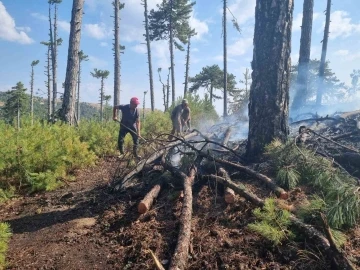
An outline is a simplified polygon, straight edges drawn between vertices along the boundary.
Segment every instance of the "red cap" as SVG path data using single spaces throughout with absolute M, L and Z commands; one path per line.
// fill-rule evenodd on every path
M 131 104 L 134 104 L 139 105 L 140 103 L 137 97 L 132 97 L 130 101 Z

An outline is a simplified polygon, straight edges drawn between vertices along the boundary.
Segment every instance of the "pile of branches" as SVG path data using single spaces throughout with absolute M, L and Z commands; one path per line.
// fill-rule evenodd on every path
M 320 143 L 318 138 L 332 142 L 342 138 L 327 138 L 314 130 L 302 125 L 298 133 L 292 141 L 284 145 L 275 141 L 268 149 L 268 155 L 274 161 L 267 164 L 276 172 L 273 178 L 259 172 L 244 161 L 240 155 L 242 142 L 233 147 L 228 147 L 231 131 L 229 127 L 222 136 L 211 134 L 204 134 L 195 130 L 183 137 L 175 135 L 169 143 L 160 136 L 156 138 L 158 144 L 156 150 L 149 156 L 139 162 L 135 168 L 125 175 L 114 179 L 110 186 L 117 191 L 125 191 L 128 187 L 136 185 L 136 177 L 140 174 L 146 175 L 155 172 L 162 175 L 151 183 L 151 189 L 138 205 L 138 212 L 143 215 L 152 207 L 162 190 L 170 186 L 179 186 L 183 191 L 183 199 L 177 245 L 172 257 L 169 269 L 186 269 L 191 235 L 191 226 L 193 202 L 193 183 L 211 183 L 223 192 L 225 201 L 230 204 L 234 202 L 236 194 L 244 198 L 259 208 L 270 208 L 266 198 L 261 198 L 249 191 L 241 182 L 233 180 L 231 175 L 240 173 L 264 184 L 282 203 L 277 203 L 276 207 L 287 212 L 289 223 L 317 245 L 320 251 L 328 256 L 329 260 L 335 269 L 355 269 L 336 243 L 334 231 L 329 228 L 328 215 L 323 215 L 322 209 L 316 208 L 322 221 L 321 232 L 303 218 L 299 218 L 299 212 L 285 202 L 289 197 L 289 190 L 293 189 L 300 180 L 299 174 L 295 169 L 296 157 L 303 156 L 302 163 L 323 162 L 316 160 L 310 160 L 308 156 L 319 155 L 326 159 L 330 158 L 329 150 L 323 154 L 324 148 L 319 147 Z M 349 178 L 344 186 L 353 188 L 356 184 L 352 173 L 348 171 L 333 159 L 327 166 L 337 166 L 342 170 L 341 174 L 347 174 Z M 279 155 L 288 151 L 289 146 L 293 152 L 291 163 L 287 158 L 283 160 L 279 157 L 289 157 L 289 155 Z M 164 268 L 153 253 L 151 253 L 158 270 Z M 357 150 L 345 145 L 346 150 L 352 149 L 352 153 L 358 154 Z M 348 136 L 349 130 L 344 130 L 342 139 Z M 360 199 L 355 198 L 354 203 L 359 203 Z M 337 147 L 344 147 L 338 142 Z M 172 177 L 167 177 L 170 173 Z

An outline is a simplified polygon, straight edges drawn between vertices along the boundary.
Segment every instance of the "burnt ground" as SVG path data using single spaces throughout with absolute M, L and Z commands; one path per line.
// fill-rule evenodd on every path
M 154 206 L 147 214 L 141 215 L 137 214 L 137 205 L 151 187 L 147 184 L 148 178 L 140 179 L 139 184 L 121 193 L 111 192 L 107 187 L 107 183 L 112 177 L 118 164 L 117 159 L 107 159 L 100 162 L 94 167 L 76 173 L 76 182 L 72 182 L 56 191 L 15 198 L 0 208 L 0 220 L 9 222 L 13 231 L 7 255 L 8 269 L 155 269 L 154 263 L 148 251 L 152 250 L 163 264 L 166 269 L 176 245 L 182 201 L 176 190 L 169 188 L 162 191 Z M 295 241 L 285 241 L 282 245 L 275 247 L 270 242 L 248 230 L 246 225 L 254 220 L 251 212 L 254 207 L 237 195 L 235 204 L 230 205 L 226 204 L 221 193 L 208 183 L 194 184 L 192 235 L 188 265 L 189 269 L 328 269 L 327 260 L 312 244 L 301 237 Z M 358 227 L 348 233 L 350 239 L 345 247 L 348 256 L 353 262 L 360 261 L 360 228 Z M 241 177 L 247 188 L 262 198 L 271 195 L 265 188 L 249 179 Z M 291 200 L 301 199 L 303 191 L 292 194 Z

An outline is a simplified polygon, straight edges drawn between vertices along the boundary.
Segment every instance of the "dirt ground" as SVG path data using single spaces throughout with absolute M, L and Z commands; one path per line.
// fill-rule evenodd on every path
M 117 166 L 117 159 L 109 159 L 100 161 L 96 167 L 77 172 L 75 181 L 56 191 L 15 198 L 0 207 L 0 220 L 9 222 L 13 231 L 7 255 L 8 269 L 156 269 L 148 250 L 153 251 L 167 269 L 176 244 L 182 201 L 181 196 L 173 196 L 177 192 L 171 188 L 162 191 L 152 210 L 142 216 L 137 213 L 137 204 L 151 187 L 143 180 L 140 184 L 121 193 L 111 192 L 107 187 L 107 183 L 112 177 Z M 195 183 L 193 193 L 192 237 L 187 269 L 328 269 L 327 259 L 317 251 L 315 247 L 303 240 L 297 241 L 288 241 L 277 247 L 247 229 L 247 224 L 254 220 L 251 212 L 254 207 L 238 196 L 234 204 L 228 205 L 224 202 L 222 194 L 218 194 L 211 185 Z M 345 249 L 353 261 L 360 261 L 360 228 L 356 228 L 349 233 L 351 237 Z M 270 194 L 250 180 L 244 184 L 261 198 Z

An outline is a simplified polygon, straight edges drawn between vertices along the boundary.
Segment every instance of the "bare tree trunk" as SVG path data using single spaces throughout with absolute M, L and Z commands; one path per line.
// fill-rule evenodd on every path
M 57 75 L 56 73 L 57 69 L 56 65 L 57 65 L 56 61 L 57 53 L 56 45 L 57 31 L 57 22 L 56 24 L 57 16 L 57 6 L 55 3 L 55 12 L 54 19 L 55 17 L 54 26 L 54 35 L 53 32 L 53 27 L 51 17 L 51 4 L 49 4 L 49 23 L 50 29 L 49 27 L 50 35 L 50 41 L 52 69 L 52 80 L 53 88 L 51 108 L 52 113 L 55 113 L 56 106 L 57 86 Z
M 30 89 L 31 87 L 30 94 L 30 109 L 31 121 L 32 126 L 33 124 L 33 109 L 34 111 L 33 105 L 34 103 L 33 98 L 33 94 L 34 78 L 34 66 L 32 66 L 31 77 L 31 83 L 30 81 L 31 86 Z
M 79 59 L 79 69 L 78 73 L 77 88 L 77 96 L 76 100 L 77 100 L 76 104 L 76 108 L 77 122 L 81 121 L 80 120 L 80 92 L 81 76 L 81 59 Z
M 47 98 L 47 104 L 48 120 L 52 119 L 51 118 L 52 111 L 51 104 L 51 84 L 50 63 L 51 59 L 50 58 L 51 50 L 50 45 L 48 45 L 47 56 L 47 64 L 46 68 L 47 82 L 46 86 L 47 86 L 48 97 Z
M 103 107 L 104 91 L 104 77 L 102 77 L 101 80 L 100 98 L 100 121 L 103 122 Z
M 256 5 L 256 15 L 254 41 L 254 48 L 252 66 L 253 71 L 252 76 L 252 84 L 250 93 L 249 116 L 249 129 L 247 149 L 247 156 L 251 159 L 256 159 L 263 151 L 264 147 L 276 138 L 286 140 L 289 133 L 288 120 L 289 86 L 291 42 L 291 35 L 293 11 L 293 0 L 257 0 Z
M 118 0 L 114 0 L 114 30 L 114 57 L 115 55 L 114 64 L 114 106 L 119 105 L 120 103 L 120 52 L 119 33 L 119 28 L 120 20 L 119 16 L 120 6 L 120 1 Z M 102 118 L 101 116 L 101 120 L 102 122 Z
M 61 119 L 70 125 L 74 125 L 74 121 L 75 101 L 76 85 L 79 66 L 79 53 L 81 34 L 81 28 L 83 12 L 84 0 L 74 0 L 73 3 L 71 23 L 69 40 L 69 44 L 67 66 L 65 82 L 64 96 L 63 101 L 61 112 Z
M 212 106 L 213 102 L 213 84 L 211 81 L 210 90 L 210 103 Z
M 175 79 L 174 62 L 174 50 L 173 45 L 174 47 L 173 40 L 173 22 L 172 24 L 173 18 L 172 19 L 173 11 L 172 13 L 173 7 L 173 0 L 170 0 L 170 15 L 169 22 L 170 42 L 169 47 L 170 45 L 170 53 L 171 71 L 172 90 L 172 105 L 175 104 Z
M 188 91 L 188 86 L 189 72 L 190 58 L 190 54 L 191 38 L 191 34 L 190 36 L 189 34 L 188 39 L 186 59 L 186 66 L 185 75 L 184 92 L 184 99 Z
M 146 37 L 147 51 L 149 70 L 149 74 L 150 90 L 151 106 L 151 110 L 154 111 L 154 93 L 153 78 L 152 63 L 151 50 L 150 43 L 149 32 L 148 13 L 147 0 L 144 0 L 144 7 L 145 27 Z
M 321 59 L 319 70 L 319 81 L 317 94 L 316 101 L 316 106 L 320 106 L 322 102 L 324 76 L 326 60 L 327 47 L 328 43 L 329 32 L 330 22 L 331 4 L 331 0 L 327 0 L 326 19 L 324 33 L 324 37 L 323 39 Z
M 227 21 L 226 16 L 227 0 L 223 0 L 223 49 L 224 53 L 223 57 L 224 65 L 224 80 L 223 84 L 224 92 L 224 108 L 223 115 L 224 117 L 227 116 L 227 30 L 226 23 Z
M 171 68 L 169 68 L 169 71 L 167 79 L 167 95 L 166 108 L 166 112 L 169 108 L 169 104 L 170 90 L 170 78 L 169 80 Z
M 299 56 L 298 72 L 296 88 L 297 90 L 293 102 L 292 107 L 295 111 L 300 109 L 306 102 L 308 94 L 308 81 L 309 67 L 311 47 L 311 38 L 312 32 L 313 14 L 314 0 L 304 0 L 303 9 L 303 15 L 301 31 L 300 49 Z

